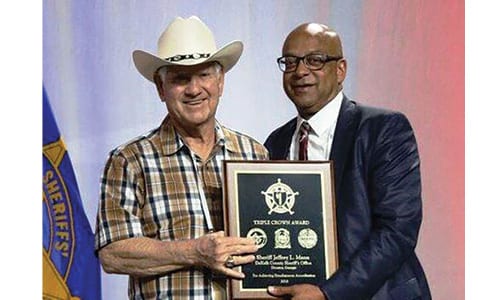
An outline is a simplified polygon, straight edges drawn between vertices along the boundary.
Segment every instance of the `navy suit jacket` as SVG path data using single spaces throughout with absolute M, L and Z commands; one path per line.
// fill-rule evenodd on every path
M 420 163 L 416 141 L 410 124 L 406 117 L 401 113 L 360 105 L 344 97 L 342 102 L 334 136 L 333 146 L 330 157 L 334 164 L 339 268 L 329 279 L 318 284 L 328 299 L 353 300 L 369 299 L 380 300 L 390 300 L 431 299 L 429 288 L 422 268 L 414 252 L 422 217 Z M 270 134 L 265 143 L 270 153 L 270 159 L 287 159 L 292 138 L 296 125 L 295 118 Z

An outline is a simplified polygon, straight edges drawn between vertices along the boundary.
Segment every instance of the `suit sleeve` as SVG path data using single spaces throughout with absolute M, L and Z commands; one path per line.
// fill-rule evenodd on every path
M 369 234 L 360 244 L 352 255 L 342 265 L 332 277 L 319 286 L 328 299 L 370 299 L 390 277 L 394 275 L 413 252 L 416 245 L 422 216 L 420 172 L 419 168 L 420 162 L 415 138 L 411 127 L 407 119 L 401 114 L 383 115 L 382 120 L 374 120 L 374 126 L 367 126 L 370 133 L 365 133 L 375 138 L 365 143 L 363 150 L 366 155 L 366 163 L 368 167 L 360 173 L 365 175 L 366 200 L 369 204 L 371 230 Z M 351 188 L 350 193 L 357 192 Z

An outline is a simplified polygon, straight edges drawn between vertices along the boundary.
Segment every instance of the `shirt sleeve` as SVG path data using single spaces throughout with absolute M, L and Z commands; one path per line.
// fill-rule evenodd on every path
M 96 224 L 95 249 L 98 250 L 112 242 L 124 239 L 143 236 L 143 230 L 141 224 L 141 209 L 144 199 L 143 179 L 137 162 L 132 155 L 127 156 L 125 151 L 121 152 L 116 151 L 111 153 L 105 166 L 101 181 L 100 201 L 98 211 Z

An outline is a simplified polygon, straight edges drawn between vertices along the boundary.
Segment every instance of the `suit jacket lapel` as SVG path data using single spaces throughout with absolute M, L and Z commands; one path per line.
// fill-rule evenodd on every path
M 280 136 L 282 137 L 278 142 L 279 147 L 275 147 L 275 148 L 276 153 L 272 156 L 278 159 L 284 160 L 288 159 L 290 147 L 294 131 L 295 131 L 296 127 L 296 120 L 295 118 L 291 120 L 284 126 L 284 133 Z
M 335 131 L 331 154 L 330 155 L 330 160 L 333 160 L 335 173 L 335 185 L 336 195 L 338 196 L 343 176 L 347 155 L 350 151 L 352 147 L 354 136 L 355 124 L 354 120 L 356 108 L 355 104 L 346 97 L 344 96 L 341 106 Z

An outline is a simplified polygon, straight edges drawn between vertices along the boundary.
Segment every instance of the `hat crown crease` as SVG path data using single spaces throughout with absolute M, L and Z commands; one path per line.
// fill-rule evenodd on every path
M 198 54 L 211 54 L 216 52 L 216 43 L 212 33 L 208 27 L 199 21 L 199 19 L 193 17 L 186 19 L 178 18 L 172 22 L 159 38 L 158 45 L 158 56 L 164 59 L 173 57 L 177 55 Z

